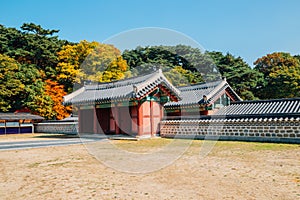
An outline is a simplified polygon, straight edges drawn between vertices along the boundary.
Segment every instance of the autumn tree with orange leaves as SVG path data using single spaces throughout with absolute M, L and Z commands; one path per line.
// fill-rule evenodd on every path
M 46 82 L 45 89 L 45 94 L 49 96 L 51 98 L 52 102 L 52 112 L 50 112 L 54 115 L 49 118 L 54 118 L 58 120 L 64 119 L 64 118 L 69 116 L 72 110 L 71 106 L 65 106 L 62 104 L 63 100 L 63 96 L 64 96 L 67 94 L 64 89 L 64 87 L 63 85 L 59 85 L 57 82 L 49 80 L 44 81 Z

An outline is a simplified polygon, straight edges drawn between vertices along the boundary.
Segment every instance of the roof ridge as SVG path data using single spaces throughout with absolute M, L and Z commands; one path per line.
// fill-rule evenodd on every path
M 135 87 L 137 91 L 139 91 L 143 90 L 143 89 L 148 87 L 150 82 L 150 84 L 152 84 L 156 83 L 158 81 L 163 82 L 169 87 L 179 96 L 180 94 L 180 90 L 179 90 L 171 84 L 167 78 L 164 75 L 161 69 L 160 69 L 155 72 L 157 73 L 152 73 L 152 74 L 149 78 L 142 82 L 137 84 L 133 84 L 133 87 Z
M 225 84 L 230 85 L 226 82 L 228 81 L 223 80 L 217 85 L 216 86 L 213 90 L 208 93 L 210 94 L 206 94 L 206 96 L 209 101 L 209 99 L 213 100 L 210 98 L 213 98 L 214 94 L 220 93 L 218 92 L 225 86 L 227 85 Z
M 140 75 L 127 78 L 119 80 L 117 80 L 109 82 L 99 82 L 95 84 L 88 85 L 84 85 L 91 88 L 90 89 L 94 90 L 98 90 L 112 88 L 124 86 L 137 84 L 143 82 L 147 79 L 156 74 L 160 70 L 158 70 L 148 74 L 144 75 Z M 88 87 L 87 89 L 89 89 Z
M 202 89 L 207 88 L 214 87 L 222 82 L 222 80 L 215 80 L 217 81 L 205 82 L 204 82 L 193 84 L 186 86 L 182 86 L 176 87 L 181 91 L 185 91 L 194 90 L 196 89 L 193 87 L 202 86 L 204 87 L 195 88 L 197 89 Z M 207 86 L 205 88 L 205 85 L 209 85 Z

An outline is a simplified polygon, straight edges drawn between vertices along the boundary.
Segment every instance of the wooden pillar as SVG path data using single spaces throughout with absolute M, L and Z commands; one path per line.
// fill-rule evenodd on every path
M 142 103 L 140 102 L 138 102 L 137 111 L 138 112 L 137 115 L 138 131 L 138 136 L 144 135 L 143 134 L 143 112 Z
M 81 114 L 80 105 L 78 108 L 78 133 L 81 133 Z
M 95 135 L 98 131 L 97 128 L 98 120 L 97 115 L 96 111 L 97 113 L 96 104 L 93 109 L 93 132 Z
M 154 110 L 153 106 L 153 102 L 151 99 L 150 104 L 150 125 L 151 127 L 150 128 L 151 132 L 151 136 L 154 136 L 155 132 L 154 127 L 154 119 L 153 112 L 154 112 L 153 108 Z
M 160 119 L 162 120 L 164 117 L 164 108 L 163 104 L 160 104 Z
M 136 105 L 128 107 L 130 108 L 130 114 L 132 122 L 131 125 L 131 133 L 134 134 L 138 134 L 138 106 Z
M 118 106 L 117 103 L 113 109 L 114 113 L 113 111 L 113 116 L 115 119 L 115 128 L 116 134 L 120 134 L 120 129 L 119 124 L 120 126 L 120 119 Z

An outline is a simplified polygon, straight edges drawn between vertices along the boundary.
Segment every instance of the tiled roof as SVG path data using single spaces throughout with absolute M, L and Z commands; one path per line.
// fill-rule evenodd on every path
M 213 102 L 223 93 L 224 93 L 226 89 L 236 101 L 240 101 L 242 100 L 233 90 L 226 81 L 227 80 L 219 80 L 219 81 L 197 84 L 189 86 L 181 87 L 177 88 L 180 90 L 181 94 L 182 100 L 177 102 L 169 102 L 164 106 L 167 107 L 175 107 L 189 105 L 196 104 L 200 104 L 203 100 L 203 98 L 204 94 L 207 98 L 207 103 L 209 104 Z
M 176 97 L 175 101 L 176 100 L 180 99 L 180 91 L 171 84 L 166 78 L 163 74 L 161 70 L 156 71 L 156 72 L 143 76 L 136 77 L 114 82 L 98 84 L 90 85 L 86 85 L 82 88 L 64 97 L 64 104 L 85 104 L 99 102 L 108 102 L 113 100 L 130 99 L 140 99 L 147 95 L 160 85 L 168 89 L 173 97 Z
M 0 120 L 43 120 L 44 118 L 40 116 L 31 114 L 29 113 L 0 113 Z
M 293 98 L 291 99 L 285 99 L 267 100 L 245 101 L 239 102 L 235 102 L 228 106 L 221 108 L 212 115 L 214 116 L 229 116 L 227 117 L 234 116 L 290 116 L 295 115 L 300 116 L 300 98 Z

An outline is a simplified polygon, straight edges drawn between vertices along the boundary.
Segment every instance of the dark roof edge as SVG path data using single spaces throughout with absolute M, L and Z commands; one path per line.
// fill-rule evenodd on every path
M 261 103 L 274 102 L 289 101 L 296 101 L 294 100 L 300 101 L 300 97 L 296 97 L 294 98 L 286 98 L 276 99 L 260 100 L 250 100 L 240 101 L 232 102 L 232 104 L 241 104 L 256 103 Z
M 194 90 L 192 89 L 188 89 L 191 87 L 195 86 L 199 86 L 203 85 L 204 86 L 205 84 L 209 84 L 218 83 L 222 82 L 222 79 L 213 81 L 205 82 L 201 82 L 193 84 L 182 86 L 176 86 L 176 88 L 180 90 L 185 89 L 182 91 L 189 90 Z M 212 86 L 205 86 L 207 87 L 202 87 L 205 88 L 214 87 Z
M 289 113 L 287 114 L 265 114 L 257 115 L 259 114 L 245 115 L 212 115 L 188 116 L 167 116 L 166 119 L 169 120 L 186 120 L 209 119 L 242 119 L 261 118 L 290 118 L 294 117 L 295 118 L 300 117 L 300 113 Z

